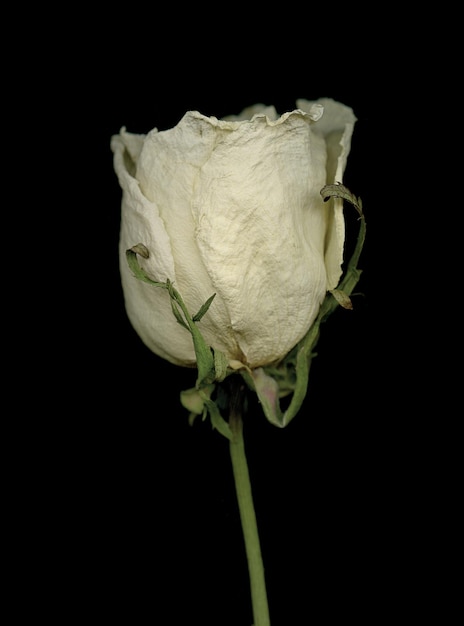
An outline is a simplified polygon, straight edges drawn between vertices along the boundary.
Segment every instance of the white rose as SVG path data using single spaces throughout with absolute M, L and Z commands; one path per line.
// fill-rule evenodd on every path
M 284 357 L 306 333 L 315 319 L 327 291 L 336 288 L 342 274 L 345 233 L 342 200 L 335 197 L 324 203 L 320 193 L 324 185 L 342 182 L 356 118 L 350 108 L 333 100 L 324 98 L 317 101 L 298 100 L 296 109 L 279 117 L 274 108 L 257 105 L 244 110 L 242 114 L 221 120 L 192 111 L 187 112 L 174 128 L 159 132 L 155 128 L 145 136 L 128 133 L 124 128 L 111 139 L 115 170 L 123 191 L 120 239 L 120 271 L 128 317 L 142 340 L 154 353 L 177 365 L 196 366 L 192 335 L 178 324 L 173 314 L 168 292 L 136 279 L 126 260 L 126 250 L 141 242 L 149 249 L 149 259 L 140 258 L 140 265 L 153 280 L 163 282 L 170 280 L 193 315 L 214 292 L 215 299 L 197 326 L 207 344 L 225 354 L 229 361 L 242 363 L 251 369 L 275 363 Z

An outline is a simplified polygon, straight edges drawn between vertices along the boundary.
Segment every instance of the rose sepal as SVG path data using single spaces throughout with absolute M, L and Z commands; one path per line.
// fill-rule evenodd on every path
M 209 412 L 212 425 L 223 435 L 229 439 L 232 435 L 229 425 L 222 417 L 216 404 L 210 397 L 216 387 L 213 383 L 222 381 L 228 374 L 227 359 L 223 353 L 208 346 L 196 324 L 207 312 L 216 294 L 209 297 L 196 314 L 190 314 L 180 294 L 169 279 L 164 282 L 156 281 L 149 277 L 139 263 L 137 255 L 145 259 L 149 258 L 149 250 L 144 244 L 139 243 L 126 251 L 127 261 L 136 278 L 154 286 L 167 289 L 171 300 L 172 311 L 178 323 L 191 333 L 195 352 L 198 373 L 195 388 L 181 392 L 181 404 L 190 411 L 189 420 L 191 424 L 197 415 L 202 415 L 204 420 Z

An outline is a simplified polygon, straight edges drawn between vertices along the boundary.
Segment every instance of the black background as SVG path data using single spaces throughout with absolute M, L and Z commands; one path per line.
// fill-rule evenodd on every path
M 46 314 L 58 344 L 46 374 L 48 382 L 34 398 L 46 415 L 36 427 L 42 441 L 38 477 L 30 479 L 35 515 L 43 524 L 30 541 L 31 551 L 41 554 L 30 574 L 39 580 L 44 562 L 53 567 L 48 593 L 38 595 L 39 612 L 68 624 L 74 619 L 131 624 L 197 623 L 206 626 L 249 626 L 252 622 L 246 562 L 226 440 L 205 421 L 189 425 L 178 394 L 195 383 L 195 373 L 167 363 L 147 350 L 126 319 L 119 277 L 118 241 L 121 193 L 113 168 L 110 139 L 123 126 L 136 134 L 175 126 L 188 109 L 221 118 L 258 102 L 276 106 L 279 113 L 294 109 L 296 98 L 330 97 L 352 107 L 357 118 L 344 183 L 363 200 L 368 234 L 359 265 L 363 271 L 352 311 L 337 310 L 323 327 L 304 405 L 287 429 L 280 430 L 268 423 L 254 400 L 244 428 L 265 566 L 272 625 L 343 623 L 347 617 L 365 625 L 395 620 L 404 600 L 409 598 L 406 617 L 420 593 L 410 581 L 426 557 L 419 549 L 416 517 L 411 513 L 425 486 L 410 458 L 413 435 L 403 416 L 412 391 L 407 351 L 397 358 L 399 343 L 396 331 L 403 287 L 396 253 L 402 243 L 388 184 L 395 173 L 388 153 L 401 131 L 392 114 L 405 62 L 388 55 L 375 27 L 362 33 L 329 15 L 318 19 L 307 8 L 291 7 L 272 18 L 263 11 L 252 17 L 245 11 L 222 13 L 205 6 L 193 9 L 191 20 L 182 12 L 150 18 L 127 7 L 96 17 L 73 16 L 73 36 L 66 28 L 54 34 L 56 43 L 41 62 L 41 94 L 47 94 L 45 115 L 54 126 L 54 178 L 67 190 L 53 218 L 61 236 L 51 236 L 48 247 L 60 260 L 51 285 L 58 305 Z M 355 210 L 345 207 L 349 238 L 357 237 Z

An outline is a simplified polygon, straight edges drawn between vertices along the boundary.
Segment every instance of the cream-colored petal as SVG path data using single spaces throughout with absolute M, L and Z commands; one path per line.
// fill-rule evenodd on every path
M 174 363 L 184 365 L 195 365 L 195 356 L 190 333 L 177 323 L 172 313 L 169 295 L 165 289 L 150 285 L 135 278 L 127 263 L 126 250 L 141 242 L 148 248 L 150 255 L 148 259 L 139 258 L 140 264 L 153 280 L 165 282 L 167 278 L 175 282 L 175 266 L 169 237 L 155 205 L 141 193 L 138 181 L 130 175 L 127 166 L 130 160 L 127 147 L 134 147 L 136 140 L 133 136 L 124 132 L 112 138 L 111 145 L 114 155 L 114 167 L 123 191 L 119 248 L 120 252 L 120 270 L 127 314 L 134 328 L 148 347 L 156 354 Z
M 316 315 L 326 291 L 326 279 L 324 263 L 325 207 L 319 192 L 325 183 L 326 171 L 326 148 L 322 138 L 312 134 L 312 118 L 298 111 L 272 124 L 266 117 L 256 116 L 251 123 L 243 123 L 227 135 L 223 135 L 208 160 L 203 164 L 195 187 L 192 207 L 195 214 L 196 234 L 204 263 L 218 293 L 226 304 L 230 315 L 231 329 L 245 357 L 245 362 L 252 368 L 282 358 L 306 332 Z

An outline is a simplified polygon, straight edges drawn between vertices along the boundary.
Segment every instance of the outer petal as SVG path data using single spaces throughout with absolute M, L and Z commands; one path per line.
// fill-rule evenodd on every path
M 320 133 L 326 141 L 328 154 L 327 163 L 327 184 L 332 184 L 336 182 L 343 182 L 343 176 L 351 146 L 351 140 L 356 118 L 351 108 L 328 98 L 322 98 L 316 101 L 297 100 L 297 107 L 304 111 L 309 111 L 316 103 L 324 106 L 324 114 L 315 127 L 315 132 Z M 345 225 L 343 213 L 343 201 L 339 199 L 332 199 L 325 205 L 329 211 L 329 227 L 327 235 L 325 254 L 325 261 L 327 272 L 327 289 L 332 289 L 337 286 L 342 274 L 342 269 L 345 234 Z
M 150 251 L 149 260 L 141 260 L 141 264 L 153 279 L 163 282 L 168 278 L 175 281 L 175 266 L 169 237 L 155 205 L 141 193 L 138 181 L 129 173 L 135 171 L 135 163 L 131 160 L 138 157 L 142 148 L 144 137 L 126 133 L 124 127 L 120 134 L 112 137 L 111 146 L 114 153 L 114 167 L 123 191 L 122 202 L 120 240 L 120 270 L 127 314 L 133 326 L 145 344 L 156 354 L 176 364 L 195 366 L 195 355 L 190 334 L 177 323 L 172 313 L 169 295 L 165 289 L 154 287 L 136 279 L 130 270 L 126 260 L 126 250 L 138 243 L 144 243 Z
M 192 206 L 196 227 L 196 235 L 203 260 L 217 292 L 226 304 L 230 319 L 228 332 L 232 332 L 244 356 L 238 358 L 253 368 L 282 358 L 306 332 L 314 320 L 326 292 L 326 275 L 324 261 L 324 245 L 326 230 L 326 208 L 319 193 L 326 181 L 326 146 L 323 138 L 312 132 L 312 125 L 322 112 L 322 107 L 315 107 L 310 115 L 297 111 L 286 114 L 273 123 L 267 116 L 257 116 L 232 128 L 226 134 L 224 123 L 209 118 L 208 123 L 218 128 L 218 137 L 214 150 L 199 170 L 195 183 Z

